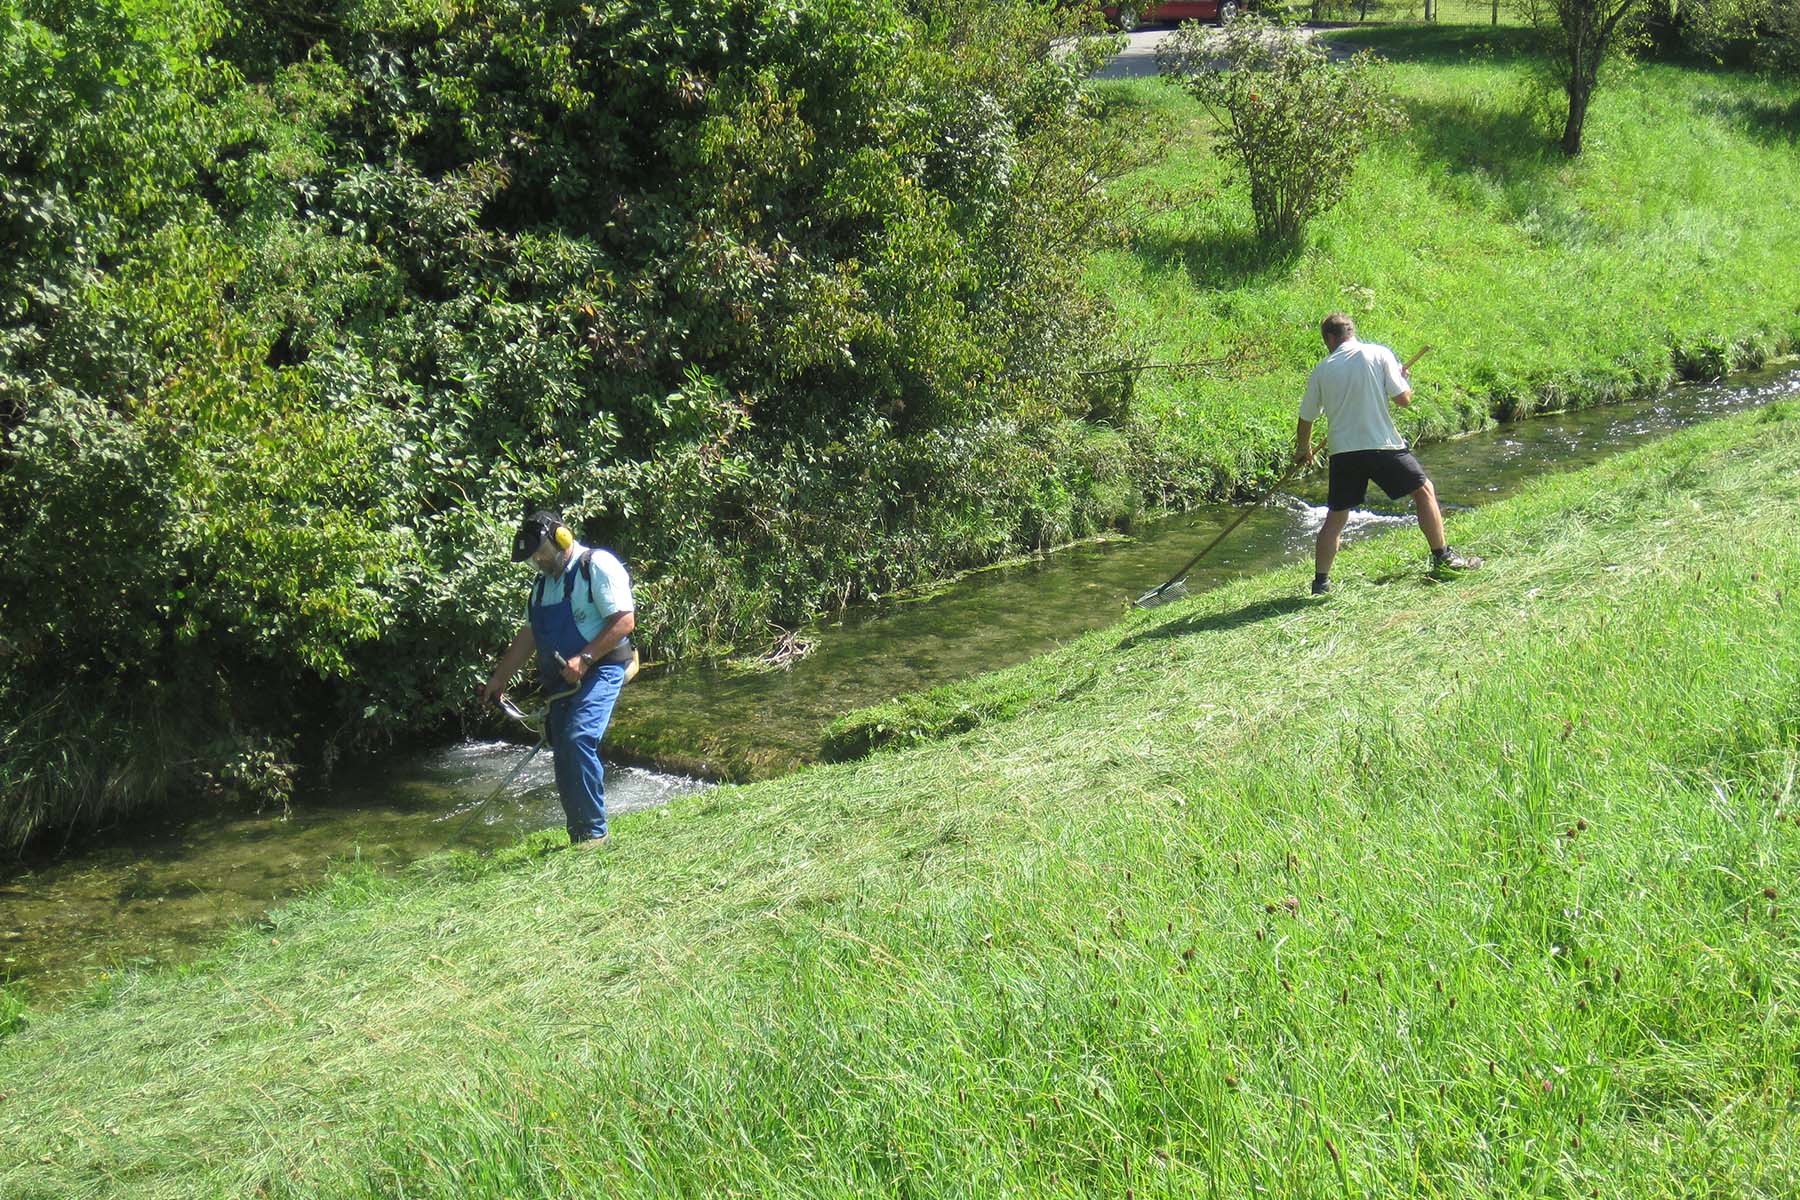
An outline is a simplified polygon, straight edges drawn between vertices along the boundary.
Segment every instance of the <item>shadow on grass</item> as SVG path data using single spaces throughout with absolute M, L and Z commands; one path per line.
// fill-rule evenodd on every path
M 1316 601 L 1308 596 L 1291 596 L 1258 601 L 1233 611 L 1171 622 L 1121 640 L 1120 649 L 1126 649 L 1151 641 L 1233 629 L 1312 606 Z
M 1131 239 L 1132 252 L 1151 267 L 1183 266 L 1198 289 L 1233 289 L 1284 275 L 1293 265 L 1301 250 L 1301 242 L 1268 244 L 1258 241 L 1250 230 L 1212 228 L 1193 234 L 1177 234 L 1156 230 L 1142 231 Z
M 1778 147 L 1793 147 L 1800 144 L 1800 100 L 1784 104 L 1761 97 L 1710 94 L 1697 97 L 1694 108 L 1701 116 L 1716 116 L 1740 127 L 1751 137 L 1767 145 Z
M 1139 122 L 1149 119 L 1159 119 L 1170 110 L 1181 106 L 1183 94 L 1175 83 L 1166 80 L 1169 91 L 1145 90 L 1143 86 L 1118 80 L 1101 80 L 1092 91 L 1092 99 L 1096 107 L 1096 117 L 1101 123 L 1126 121 Z
M 1460 580 L 1468 577 L 1469 573 L 1465 572 L 1461 575 L 1436 575 L 1424 564 L 1415 567 L 1398 569 L 1381 575 L 1368 577 L 1369 586 L 1384 587 L 1403 585 L 1419 591 L 1429 591 L 1442 586 L 1452 586 Z
M 1409 99 L 1406 103 L 1411 139 L 1425 157 L 1438 161 L 1452 173 L 1479 173 L 1506 187 L 1534 183 L 1549 177 L 1566 161 L 1540 122 L 1526 109 L 1470 99 L 1438 100 Z
M 1330 31 L 1324 35 L 1333 44 L 1358 49 L 1369 49 L 1390 60 L 1435 65 L 1464 65 L 1476 62 L 1510 62 L 1539 56 L 1541 44 L 1534 30 L 1519 27 L 1437 26 L 1393 25 L 1389 26 L 1360 26 Z

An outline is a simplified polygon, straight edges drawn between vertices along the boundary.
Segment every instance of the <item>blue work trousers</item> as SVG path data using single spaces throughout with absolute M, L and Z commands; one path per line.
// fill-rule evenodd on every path
M 624 665 L 596 665 L 589 672 L 599 678 L 577 695 L 552 703 L 549 718 L 556 781 L 571 842 L 579 842 L 607 834 L 604 772 L 598 749 L 623 684 Z

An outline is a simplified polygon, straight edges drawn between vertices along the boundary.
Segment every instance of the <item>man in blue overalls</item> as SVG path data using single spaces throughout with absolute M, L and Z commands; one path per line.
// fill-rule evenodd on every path
M 531 591 L 526 620 L 485 685 L 482 699 L 494 704 L 515 674 L 536 651 L 540 685 L 547 694 L 571 693 L 551 703 L 547 714 L 557 785 L 573 846 L 602 847 L 607 839 L 603 769 L 598 748 L 635 652 L 628 637 L 636 626 L 629 578 L 621 561 L 607 550 L 587 548 L 576 541 L 558 513 L 542 509 L 525 518 L 514 539 L 512 561 L 530 561 L 540 574 Z

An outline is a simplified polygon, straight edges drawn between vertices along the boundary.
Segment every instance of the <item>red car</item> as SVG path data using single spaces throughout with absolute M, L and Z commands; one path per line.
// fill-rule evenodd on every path
M 1182 0 L 1178 2 L 1131 2 L 1104 5 L 1102 10 L 1107 19 L 1122 29 L 1130 30 L 1144 24 L 1161 23 L 1173 24 L 1188 21 L 1208 21 L 1223 25 L 1236 18 L 1240 7 L 1236 0 Z

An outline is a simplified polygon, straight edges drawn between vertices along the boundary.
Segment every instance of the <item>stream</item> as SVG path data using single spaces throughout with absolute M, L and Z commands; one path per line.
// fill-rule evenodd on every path
M 191 813 L 95 835 L 0 867 L 0 975 L 39 1002 L 121 969 L 182 961 L 203 952 L 225 930 L 316 884 L 332 867 L 359 861 L 394 870 L 451 844 L 488 850 L 562 822 L 548 753 L 538 755 L 494 802 L 482 805 L 529 747 L 505 741 L 470 741 L 341 772 L 327 792 L 299 797 L 290 811 Z M 1132 598 L 1159 584 L 1240 511 L 1218 504 L 1152 524 L 1133 537 L 1111 536 L 974 574 L 925 597 L 862 605 L 809 632 L 817 645 L 789 669 L 759 672 L 707 666 L 642 678 L 626 688 L 607 739 L 610 752 L 656 768 L 608 764 L 608 815 L 653 807 L 706 787 L 705 778 L 757 779 L 792 771 L 815 758 L 824 725 L 846 711 L 1025 660 L 1122 617 Z M 1800 393 L 1800 370 L 1791 363 L 1712 384 L 1678 386 L 1651 400 L 1534 418 L 1420 448 L 1447 513 L 1504 498 L 1544 472 L 1577 469 L 1676 429 Z M 1188 576 L 1194 592 L 1308 556 L 1323 514 L 1324 472 L 1316 469 L 1251 517 Z M 1412 521 L 1409 502 L 1390 505 L 1372 488 L 1372 504 L 1352 517 L 1346 541 Z

